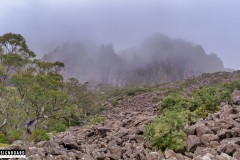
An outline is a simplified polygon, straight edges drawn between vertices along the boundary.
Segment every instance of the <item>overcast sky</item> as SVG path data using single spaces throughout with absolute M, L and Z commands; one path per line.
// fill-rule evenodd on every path
M 155 33 L 162 33 L 174 38 L 181 38 L 203 46 L 207 53 L 215 53 L 223 60 L 226 67 L 240 69 L 240 1 L 238 0 L 0 0 L 0 33 L 1 35 L 7 32 L 20 33 L 26 38 L 31 48 L 41 56 L 49 50 L 52 49 L 63 42 L 81 40 L 90 41 L 94 41 L 98 43 L 113 43 L 117 49 L 134 46 L 142 42 L 144 38 Z

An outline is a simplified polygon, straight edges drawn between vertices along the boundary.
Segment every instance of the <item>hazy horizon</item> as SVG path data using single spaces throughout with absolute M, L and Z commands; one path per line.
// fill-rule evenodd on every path
M 1 12 L 0 17 L 0 35 L 9 32 L 22 34 L 26 38 L 30 48 L 36 52 L 40 56 L 42 56 L 55 48 L 65 42 L 84 41 L 99 44 L 105 44 L 112 43 L 117 50 L 138 46 L 143 42 L 145 38 L 156 33 L 162 33 L 169 36 L 174 39 L 179 38 L 183 39 L 192 43 L 201 45 L 205 50 L 207 54 L 214 53 L 218 55 L 222 60 L 226 68 L 240 69 L 240 64 L 238 63 L 240 48 L 239 42 L 240 32 L 239 30 L 240 24 L 237 20 L 240 16 L 240 1 L 234 0 L 224 0 L 220 1 L 214 0 L 210 1 L 204 0 L 182 0 L 181 2 L 177 0 L 151 0 L 147 1 L 141 0 L 117 0 L 113 1 L 109 0 L 68 0 L 50 0 L 52 1 L 44 0 L 39 1 L 35 0 L 2 0 L 0 7 Z

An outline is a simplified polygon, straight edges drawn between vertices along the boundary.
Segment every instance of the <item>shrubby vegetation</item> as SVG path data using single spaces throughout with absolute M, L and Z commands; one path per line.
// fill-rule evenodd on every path
M 200 87 L 192 92 L 192 95 L 186 96 L 182 93 L 177 93 L 171 94 L 167 97 L 161 101 L 160 105 L 161 113 L 158 119 L 148 125 L 145 129 L 144 134 L 146 138 L 156 146 L 163 150 L 168 149 L 172 149 L 178 151 L 184 151 L 186 146 L 186 134 L 183 128 L 187 125 L 190 124 L 200 118 L 205 118 L 209 113 L 213 113 L 219 110 L 220 102 L 232 103 L 231 94 L 236 88 L 240 90 L 240 81 L 236 81 L 232 82 L 219 84 L 211 87 Z
M 123 104 L 122 103 L 122 102 L 127 99 L 143 93 L 154 91 L 160 90 L 158 89 L 154 83 L 154 85 L 148 84 L 137 84 L 135 85 L 131 85 L 123 87 L 115 87 L 108 85 L 103 85 L 99 86 L 99 90 L 101 91 L 101 94 L 104 99 L 108 99 L 113 107 L 115 107 Z
M 89 124 L 92 125 L 94 125 L 100 123 L 104 123 L 106 121 L 106 117 L 100 115 L 96 116 L 96 117 L 91 119 Z
M 64 66 L 64 64 L 60 62 L 45 62 L 35 58 L 36 54 L 29 49 L 24 38 L 18 34 L 8 33 L 0 36 L 0 143 L 10 143 L 18 139 L 30 140 L 36 142 L 49 139 L 47 132 L 58 132 L 63 131 L 68 127 L 78 125 L 93 115 L 99 112 L 102 108 L 99 96 L 91 92 L 87 88 L 87 84 L 80 84 L 77 79 L 71 78 L 65 81 L 61 73 Z
M 44 130 L 34 130 L 30 136 L 29 135 L 29 140 L 36 143 L 41 141 L 44 140 L 49 141 L 50 139 L 50 138 L 46 131 Z

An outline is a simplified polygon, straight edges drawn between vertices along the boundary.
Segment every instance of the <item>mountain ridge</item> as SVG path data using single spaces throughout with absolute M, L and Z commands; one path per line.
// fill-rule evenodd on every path
M 81 43 L 71 44 L 66 44 L 54 50 L 43 57 L 43 60 L 48 61 L 60 61 L 64 62 L 66 66 L 65 75 L 67 77 L 76 77 L 82 82 L 89 82 L 110 84 L 114 86 L 125 86 L 130 84 L 156 82 L 166 82 L 180 80 L 199 75 L 203 73 L 211 73 L 221 71 L 226 71 L 222 61 L 217 55 L 212 53 L 208 55 L 200 45 L 195 45 L 180 39 L 172 39 L 167 36 L 161 34 L 157 34 L 146 39 L 138 48 L 123 50 L 120 52 L 116 52 L 112 44 L 108 45 L 103 45 L 99 47 L 92 48 Z

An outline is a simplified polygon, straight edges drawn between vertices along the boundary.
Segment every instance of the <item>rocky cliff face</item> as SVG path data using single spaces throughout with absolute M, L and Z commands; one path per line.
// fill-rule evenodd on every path
M 207 55 L 201 46 L 192 44 L 181 40 L 175 40 L 163 35 L 154 35 L 143 42 L 138 48 L 125 50 L 118 52 L 115 51 L 112 45 L 103 45 L 100 47 L 86 46 L 81 43 L 71 44 L 66 44 L 61 47 L 54 50 L 42 58 L 46 61 L 61 61 L 66 64 L 65 77 L 77 77 L 82 82 L 89 81 L 89 82 L 109 84 L 116 86 L 123 86 L 135 83 L 156 82 L 166 82 L 184 79 L 192 76 L 196 76 L 202 73 L 210 73 L 225 70 L 222 61 L 214 54 Z

